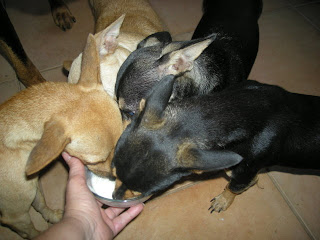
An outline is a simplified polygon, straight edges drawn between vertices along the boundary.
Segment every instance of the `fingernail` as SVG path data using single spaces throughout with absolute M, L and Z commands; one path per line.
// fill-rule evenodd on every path
M 65 155 L 63 156 L 65 160 L 70 160 L 71 158 L 71 156 L 66 152 L 62 152 L 62 155 Z

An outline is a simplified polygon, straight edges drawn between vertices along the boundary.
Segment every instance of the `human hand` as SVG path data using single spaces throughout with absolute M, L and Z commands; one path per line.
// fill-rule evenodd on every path
M 69 172 L 69 176 L 66 193 L 66 199 L 65 214 L 62 221 L 73 221 L 80 223 L 85 229 L 86 239 L 110 239 L 117 235 L 125 226 L 141 212 L 143 208 L 143 204 L 136 205 L 128 209 L 126 212 L 124 208 L 116 208 L 110 207 L 106 209 L 101 208 L 102 204 L 96 200 L 86 184 L 85 171 L 84 166 L 79 159 L 72 157 L 66 153 L 61 154 L 70 168 Z

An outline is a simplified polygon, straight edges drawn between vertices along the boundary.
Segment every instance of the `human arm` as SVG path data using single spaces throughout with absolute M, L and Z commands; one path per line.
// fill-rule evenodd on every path
M 136 205 L 128 209 L 126 212 L 124 208 L 116 208 L 110 207 L 106 209 L 101 208 L 102 204 L 97 201 L 86 185 L 85 172 L 84 166 L 79 159 L 72 157 L 66 153 L 63 153 L 63 157 L 70 168 L 66 194 L 66 200 L 65 213 L 63 219 L 58 223 L 51 227 L 36 238 L 38 240 L 47 239 L 45 240 L 56 239 L 66 239 L 70 240 L 77 239 L 111 239 L 115 236 L 133 219 L 143 210 L 143 204 Z

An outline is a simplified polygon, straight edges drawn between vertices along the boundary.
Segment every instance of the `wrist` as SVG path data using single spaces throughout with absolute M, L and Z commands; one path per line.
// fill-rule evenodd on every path
M 67 226 L 74 231 L 75 231 L 80 234 L 78 234 L 79 239 L 92 239 L 93 233 L 95 228 L 91 222 L 87 221 L 87 219 L 85 218 L 78 218 L 71 216 L 66 216 L 62 219 L 61 223 Z

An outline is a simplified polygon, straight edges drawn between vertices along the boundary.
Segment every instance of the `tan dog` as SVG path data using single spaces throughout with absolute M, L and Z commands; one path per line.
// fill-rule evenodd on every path
M 91 5 L 95 19 L 95 38 L 97 43 L 99 43 L 100 63 L 101 79 L 105 89 L 113 98 L 114 96 L 116 78 L 119 68 L 132 51 L 136 49 L 138 43 L 146 37 L 156 32 L 163 31 L 163 25 L 157 15 L 152 8 L 147 0 L 90 0 Z M 76 83 L 78 82 L 81 70 L 81 53 L 73 62 L 69 72 L 68 81 L 71 83 Z M 67 64 L 65 66 L 68 70 Z
M 99 73 L 99 57 L 93 35 L 90 34 L 84 53 L 82 73 L 79 82 L 75 85 L 59 82 L 47 82 L 33 86 L 19 93 L 0 106 L 0 179 L 1 183 L 0 200 L 1 222 L 17 232 L 21 236 L 25 238 L 34 238 L 38 233 L 31 221 L 28 211 L 32 205 L 48 221 L 52 223 L 57 222 L 62 216 L 62 211 L 58 210 L 53 211 L 47 207 L 38 184 L 38 177 L 36 173 L 58 157 L 63 150 L 81 159 L 93 172 L 107 176 L 110 172 L 110 165 L 115 145 L 123 130 L 120 111 L 117 104 L 104 90 L 101 83 Z M 89 63 L 97 67 L 89 67 Z

